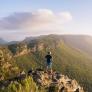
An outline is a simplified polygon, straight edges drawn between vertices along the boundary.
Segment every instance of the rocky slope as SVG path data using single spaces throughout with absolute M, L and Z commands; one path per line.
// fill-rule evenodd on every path
M 39 91 L 39 87 L 40 88 L 43 88 L 44 90 L 44 92 L 80 92 L 84 92 L 83 87 L 81 87 L 75 79 L 73 80 L 69 78 L 69 77 L 62 74 L 58 72 L 54 71 L 52 71 L 52 73 L 49 71 L 47 71 L 47 72 L 39 68 L 40 69 L 32 70 L 31 70 L 27 73 L 29 74 L 26 74 L 23 72 L 18 76 L 11 79 L 6 80 L 2 82 L 0 82 L 0 85 L 1 89 L 2 89 L 8 86 L 12 83 L 22 81 L 26 79 L 27 78 L 32 78 L 34 82 L 35 82 L 38 87 L 38 88 L 39 92 L 42 92 L 41 89 Z M 27 92 L 38 92 L 38 91 L 31 91 L 32 87 L 30 90 L 25 91 Z M 32 84 L 28 84 L 26 85 L 30 85 L 29 87 L 30 89 L 31 85 L 34 85 Z M 17 92 L 17 91 L 20 92 L 19 90 L 15 91 L 13 92 Z M 24 92 L 24 91 L 20 91 L 23 92 Z M 16 87 L 15 88 L 16 90 Z
M 31 75 L 36 83 L 41 86 L 47 88 L 48 88 L 49 92 L 84 92 L 83 88 L 79 85 L 77 81 L 75 80 L 70 79 L 69 77 L 55 71 L 52 71 L 52 73 L 49 71 L 46 72 L 41 69 L 36 69 L 36 71 L 33 71 L 29 72 L 29 75 Z

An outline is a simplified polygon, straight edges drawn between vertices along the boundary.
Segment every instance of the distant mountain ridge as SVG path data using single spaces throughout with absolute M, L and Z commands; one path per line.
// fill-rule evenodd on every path
M 0 45 L 6 44 L 8 42 L 4 40 L 5 39 L 0 38 Z
M 60 39 L 58 40 L 63 40 L 68 46 L 78 49 L 90 55 L 92 55 L 92 37 L 87 35 L 56 35 L 53 34 L 49 35 L 45 35 L 34 37 L 27 37 L 22 41 L 12 41 L 8 42 L 4 40 L 1 38 L 0 39 L 0 45 L 2 45 L 9 44 L 7 45 L 21 43 L 21 42 L 24 43 L 29 43 L 33 40 L 35 40 L 41 38 L 43 39 L 45 37 L 50 37 L 48 36 L 52 37 Z
M 30 43 L 32 40 L 37 39 L 41 39 L 39 38 L 43 39 L 45 36 L 45 38 L 48 37 L 53 37 L 59 39 L 57 40 L 62 40 L 69 46 L 80 50 L 90 55 L 92 55 L 92 37 L 87 35 L 56 35 L 52 34 L 50 35 L 46 35 L 35 37 L 29 37 L 23 40 L 23 42 L 25 42 Z

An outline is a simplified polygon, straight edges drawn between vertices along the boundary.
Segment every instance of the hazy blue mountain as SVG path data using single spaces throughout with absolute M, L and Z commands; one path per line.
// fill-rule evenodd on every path
M 0 45 L 6 44 L 8 42 L 4 40 L 5 39 L 0 38 Z

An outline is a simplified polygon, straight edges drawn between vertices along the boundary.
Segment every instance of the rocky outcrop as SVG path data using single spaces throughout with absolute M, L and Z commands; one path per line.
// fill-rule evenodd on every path
M 81 87 L 75 79 L 73 80 L 69 78 L 69 77 L 55 71 L 52 71 L 52 73 L 49 71 L 47 72 L 41 69 L 36 69 L 35 71 L 31 70 L 27 72 L 29 73 L 27 75 L 24 71 L 20 73 L 21 74 L 16 77 L 10 79 L 4 80 L 6 81 L 1 81 L 0 83 L 0 87 L 3 87 L 1 88 L 6 87 L 10 84 L 10 83 L 16 81 L 20 81 L 24 80 L 28 77 L 34 78 L 33 79 L 35 82 L 37 86 L 38 84 L 38 88 L 44 88 L 44 90 L 47 89 L 47 91 L 45 92 L 84 92 L 83 88 Z
M 50 91 L 51 92 L 84 92 L 83 88 L 81 87 L 75 79 L 73 80 L 69 78 L 69 77 L 55 71 L 51 72 L 53 73 L 49 72 L 46 72 L 41 69 L 36 69 L 36 71 L 30 71 L 28 74 L 32 76 L 34 80 L 38 85 L 49 89 Z
M 23 55 L 30 53 L 33 53 L 37 51 L 42 51 L 44 48 L 44 44 L 42 43 L 35 44 L 33 43 L 29 44 L 21 43 L 17 43 L 19 44 L 14 44 L 8 45 L 9 50 L 10 50 L 15 57 Z
M 31 51 L 26 47 L 28 46 L 24 44 L 22 45 L 17 46 L 17 48 L 15 56 L 19 56 L 24 55 L 29 53 Z

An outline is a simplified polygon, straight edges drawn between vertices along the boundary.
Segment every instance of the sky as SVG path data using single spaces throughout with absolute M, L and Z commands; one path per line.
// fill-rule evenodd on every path
M 88 35 L 92 35 L 92 0 L 0 0 L 0 37 L 4 39 L 9 41 L 14 40 L 23 40 L 25 37 L 42 35 L 53 34 L 79 34 Z

